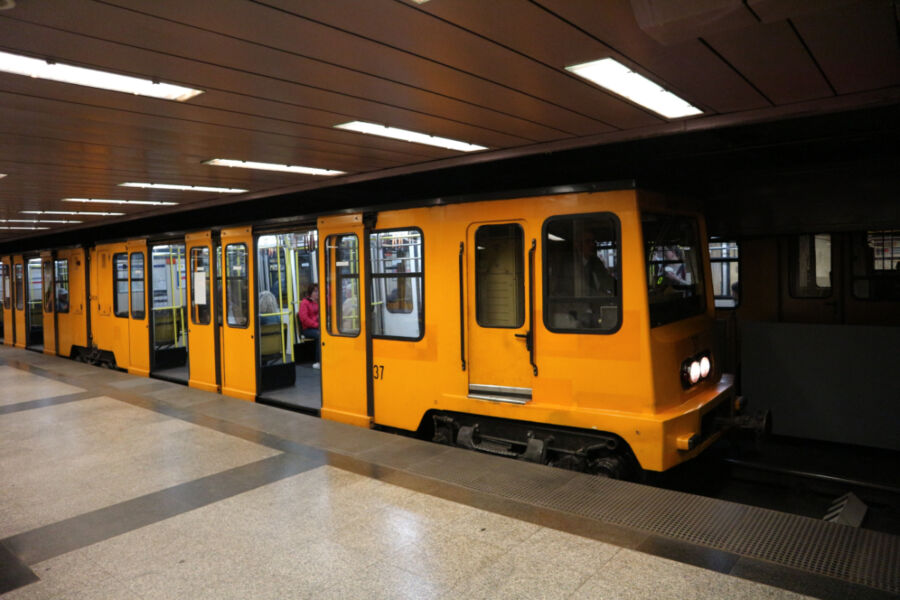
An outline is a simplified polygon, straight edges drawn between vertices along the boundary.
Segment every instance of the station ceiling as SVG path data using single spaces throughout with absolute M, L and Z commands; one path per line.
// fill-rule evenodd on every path
M 900 105 L 900 48 L 896 0 L 433 0 L 218 0 L 185 2 L 174 0 L 0 0 L 0 52 L 188 86 L 204 92 L 181 103 L 0 72 L 0 185 L 0 227 L 48 226 L 48 230 L 0 229 L 0 244 L 87 229 L 108 231 L 137 219 L 161 221 L 214 211 L 266 215 L 266 211 L 317 210 L 371 205 L 374 190 L 380 202 L 402 202 L 403 185 L 392 194 L 387 183 L 413 177 L 420 195 L 436 194 L 470 172 L 474 186 L 490 181 L 492 165 L 504 185 L 516 186 L 515 174 L 539 163 L 559 171 L 579 150 L 581 163 L 605 157 L 595 149 L 622 149 L 631 156 L 682 152 L 712 163 L 721 156 L 768 145 L 772 139 L 789 148 L 797 121 L 808 118 L 803 140 L 835 138 L 837 128 L 851 137 L 862 118 L 831 115 L 868 115 L 867 136 L 878 135 L 880 118 Z M 702 110 L 698 116 L 669 119 L 575 75 L 565 67 L 611 57 Z M 337 129 L 336 124 L 364 121 L 478 144 L 488 149 L 467 153 Z M 326 177 L 205 165 L 214 158 L 296 165 L 343 171 L 345 175 Z M 120 187 L 125 181 L 245 189 L 239 194 Z M 74 204 L 63 198 L 120 199 L 177 203 L 169 206 Z M 122 211 L 123 216 L 37 215 L 21 211 Z M 756 136 L 715 135 L 744 127 L 767 132 L 765 144 Z M 633 170 L 598 169 L 596 177 L 632 177 Z M 22 223 L 28 221 L 78 220 L 82 223 Z M 584 169 L 568 176 L 584 178 L 592 173 Z

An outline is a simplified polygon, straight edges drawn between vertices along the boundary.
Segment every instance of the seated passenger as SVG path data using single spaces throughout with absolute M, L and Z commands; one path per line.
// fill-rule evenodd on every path
M 301 302 L 298 313 L 298 317 L 301 325 L 301 332 L 304 337 L 313 339 L 316 346 L 316 362 L 311 366 L 315 369 L 320 369 L 320 348 L 319 341 L 320 337 L 319 324 L 319 311 L 318 300 L 319 298 L 318 287 L 315 283 L 309 286 L 306 295 Z
M 272 324 L 276 324 L 281 322 L 280 312 L 277 300 L 274 294 L 267 289 L 260 293 L 259 300 L 258 310 L 260 317 L 260 325 Z

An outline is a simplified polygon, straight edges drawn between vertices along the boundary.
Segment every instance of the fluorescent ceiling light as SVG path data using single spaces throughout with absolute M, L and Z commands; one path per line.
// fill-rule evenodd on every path
M 670 119 L 702 114 L 702 111 L 643 76 L 633 71 L 610 57 L 600 60 L 566 67 L 567 70 L 593 82 L 665 117 Z
M 342 175 L 346 173 L 342 171 L 301 166 L 297 166 L 229 159 L 211 159 L 203 163 L 209 165 L 275 171 L 310 175 L 331 176 Z
M 202 91 L 182 86 L 157 82 L 151 80 L 69 65 L 4 52 L 0 52 L 0 71 L 37 78 L 163 99 L 179 101 L 186 101 L 202 93 Z
M 435 146 L 465 152 L 479 151 L 489 149 L 486 147 L 447 138 L 439 137 L 397 128 L 359 121 L 354 121 L 334 126 L 335 128 L 396 139 L 404 141 Z
M 185 191 L 210 192 L 219 193 L 246 193 L 248 190 L 236 188 L 226 188 L 202 186 L 194 186 L 170 184 L 144 183 L 130 182 L 118 184 L 122 187 L 127 187 L 153 189 L 159 189 Z
M 6 174 L 0 173 L 0 178 L 3 178 L 7 176 Z
M 177 205 L 177 202 L 159 201 L 130 200 L 108 199 L 76 198 L 65 198 L 61 201 L 68 202 L 87 203 L 110 204 L 144 205 L 163 206 Z
M 15 226 L 10 227 L 6 226 L 0 226 L 0 230 L 47 230 L 51 228 L 47 227 L 41 227 L 39 226 L 35 227 Z
M 26 214 L 31 214 L 62 215 L 96 216 L 122 216 L 126 213 L 118 212 L 96 212 L 74 211 L 51 211 L 29 210 L 24 210 L 19 213 Z
M 0 222 L 17 223 L 41 223 L 64 224 L 72 224 L 83 223 L 79 220 L 59 220 L 37 219 L 0 219 Z

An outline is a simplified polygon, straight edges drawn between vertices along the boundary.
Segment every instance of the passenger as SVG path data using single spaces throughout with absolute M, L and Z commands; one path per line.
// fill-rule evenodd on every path
M 267 289 L 260 293 L 258 310 L 259 312 L 261 325 L 273 324 L 277 324 L 281 322 L 281 318 L 279 314 L 279 308 L 277 300 L 274 294 Z
M 685 286 L 691 284 L 687 277 L 684 262 L 684 258 L 682 250 L 677 247 L 666 247 L 664 255 L 664 260 L 663 275 L 667 284 L 672 285 L 678 285 Z
M 320 354 L 319 307 L 318 303 L 319 295 L 317 283 L 309 286 L 306 295 L 301 302 L 298 313 L 298 317 L 301 325 L 301 332 L 304 337 L 313 339 L 316 347 L 316 361 L 311 367 L 319 370 L 321 361 Z

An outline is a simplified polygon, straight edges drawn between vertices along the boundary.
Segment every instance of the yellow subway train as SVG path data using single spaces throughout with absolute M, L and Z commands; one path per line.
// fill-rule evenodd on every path
M 326 214 L 291 225 L 264 222 L 190 232 L 172 237 L 98 242 L 91 247 L 63 248 L 0 258 L 4 343 L 117 367 L 136 375 L 161 377 L 238 398 L 306 410 L 339 422 L 405 432 L 485 452 L 616 477 L 672 468 L 704 451 L 736 416 L 732 376 L 723 373 L 714 349 L 714 305 L 705 227 L 699 214 L 664 196 L 636 189 L 611 189 L 425 205 L 365 213 Z M 304 330 L 297 315 L 307 291 L 318 286 L 320 331 Z

